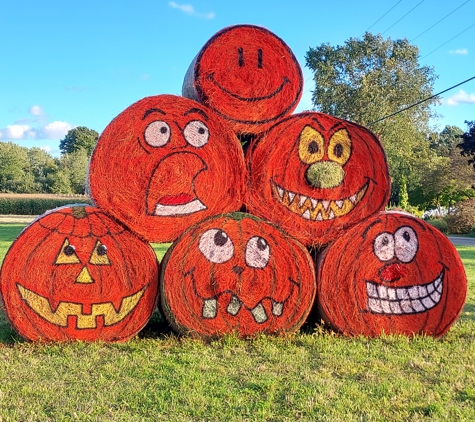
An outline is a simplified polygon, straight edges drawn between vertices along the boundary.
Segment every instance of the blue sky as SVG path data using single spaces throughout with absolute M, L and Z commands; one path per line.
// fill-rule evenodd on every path
M 74 126 L 86 126 L 101 133 L 114 117 L 137 100 L 150 95 L 169 94 L 181 95 L 181 87 L 187 68 L 202 46 L 219 30 L 232 24 L 252 24 L 264 26 L 284 40 L 293 51 L 303 69 L 305 81 L 303 97 L 296 112 L 311 109 L 311 91 L 314 87 L 310 72 L 305 66 L 305 54 L 309 48 L 325 43 L 341 46 L 349 37 L 359 37 L 367 30 L 393 39 L 406 38 L 420 47 L 420 64 L 432 66 L 439 77 L 435 84 L 435 94 L 475 75 L 475 0 L 340 0 L 336 2 L 313 0 L 280 1 L 260 0 L 219 1 L 215 0 L 112 0 L 2 0 L 0 34 L 0 141 L 12 141 L 23 146 L 43 148 L 57 156 L 59 141 Z M 447 124 L 466 128 L 464 120 L 475 120 L 475 79 L 442 95 L 442 104 L 435 109 L 443 117 L 433 123 L 440 131 Z

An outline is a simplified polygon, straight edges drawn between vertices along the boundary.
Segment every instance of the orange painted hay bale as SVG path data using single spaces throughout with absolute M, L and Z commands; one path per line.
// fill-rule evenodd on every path
M 164 313 L 171 324 L 178 332 L 206 337 L 213 337 L 234 332 L 241 336 L 250 336 L 260 332 L 271 333 L 292 332 L 298 330 L 305 320 L 312 306 L 316 289 L 313 262 L 305 247 L 275 226 L 248 214 L 234 213 L 215 216 L 205 220 L 192 227 L 172 245 L 162 262 L 161 287 L 161 302 Z
M 280 118 L 291 113 L 297 106 L 302 94 L 303 80 L 301 68 L 295 56 L 285 42 L 267 29 L 252 25 L 235 25 L 223 29 L 217 33 L 205 44 L 191 64 L 185 77 L 182 91 L 183 95 L 204 103 L 226 119 L 230 123 L 237 134 L 254 134 L 263 132 Z
M 246 173 L 243 152 L 238 140 L 234 134 L 221 118 L 201 104 L 186 98 L 170 95 L 159 95 L 142 99 L 126 109 L 111 122 L 100 137 L 91 158 L 89 169 L 89 190 L 94 203 L 122 222 L 145 239 L 154 242 L 169 242 L 174 240 L 190 226 L 208 216 L 224 212 L 239 210 L 243 201 Z
M 322 246 L 337 238 L 350 227 L 383 209 L 387 203 L 390 191 L 390 179 L 384 150 L 375 135 L 362 126 L 324 114 L 315 112 L 304 112 L 282 119 L 258 139 L 248 151 L 248 162 L 250 170 L 249 212 L 271 221 L 308 246 Z
M 467 280 L 463 265 L 456 249 L 444 235 L 429 224 L 406 213 L 383 212 L 368 219 L 349 230 L 326 249 L 318 262 L 318 308 L 322 317 L 335 329 L 347 335 L 377 336 L 383 333 L 393 333 L 409 335 L 423 334 L 437 337 L 443 335 L 457 319 L 463 307 L 467 292 Z
M 152 247 L 100 210 L 86 205 L 73 205 L 56 209 L 41 216 L 24 229 L 11 246 L 4 260 L 0 275 L 0 286 L 7 316 L 13 326 L 24 338 L 34 341 L 94 340 L 111 341 L 121 341 L 129 339 L 140 331 L 148 321 L 156 306 L 158 291 L 158 263 Z

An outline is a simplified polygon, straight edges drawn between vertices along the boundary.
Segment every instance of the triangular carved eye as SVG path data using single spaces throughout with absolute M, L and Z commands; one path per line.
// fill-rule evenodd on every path
M 75 264 L 80 263 L 80 261 L 76 253 L 75 248 L 74 246 L 70 244 L 68 239 L 66 238 L 64 242 L 56 259 L 55 264 L 59 265 L 66 264 Z
M 110 261 L 108 256 L 107 255 L 107 247 L 99 241 L 97 241 L 89 261 L 91 264 L 98 265 L 110 265 Z

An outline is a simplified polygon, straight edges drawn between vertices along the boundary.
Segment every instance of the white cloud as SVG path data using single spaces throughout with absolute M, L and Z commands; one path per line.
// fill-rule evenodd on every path
M 202 13 L 198 13 L 191 4 L 179 4 L 173 1 L 171 1 L 168 3 L 170 7 L 181 10 L 183 12 L 191 16 L 196 16 L 201 18 L 210 19 L 214 19 L 215 15 L 215 13 L 214 12 Z
M 4 128 L 0 128 L 0 139 L 5 140 L 16 140 L 36 138 L 36 134 L 34 130 L 28 125 L 16 124 L 8 125 Z
M 33 105 L 29 110 L 30 115 L 38 117 L 39 116 L 44 116 L 45 114 L 41 106 L 37 105 Z
M 68 131 L 74 127 L 67 122 L 55 121 L 48 124 L 41 128 L 42 136 L 43 139 L 49 139 L 54 140 L 64 138 Z
M 448 99 L 446 103 L 451 106 L 455 106 L 459 104 L 475 104 L 475 93 L 469 94 L 464 91 L 465 90 L 460 90 L 458 93 Z
M 449 54 L 460 55 L 467 55 L 468 53 L 468 49 L 464 48 L 462 49 L 451 50 L 450 49 Z

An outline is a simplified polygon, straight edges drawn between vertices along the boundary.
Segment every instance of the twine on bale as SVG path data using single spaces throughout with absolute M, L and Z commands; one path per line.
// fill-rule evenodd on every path
M 249 212 L 276 224 L 306 245 L 312 247 L 322 247 L 338 237 L 350 227 L 383 209 L 388 202 L 390 190 L 390 178 L 384 150 L 375 135 L 362 126 L 324 114 L 315 112 L 304 112 L 282 119 L 253 143 L 247 152 L 250 180 L 248 207 Z
M 303 324 L 312 306 L 316 290 L 314 264 L 305 247 L 272 224 L 245 213 L 220 214 L 205 220 L 193 226 L 171 246 L 163 260 L 160 285 L 162 310 L 174 329 L 180 333 L 211 338 L 228 333 L 235 333 L 243 338 L 259 333 L 276 333 L 295 332 Z
M 0 276 L 0 286 L 7 316 L 14 328 L 25 338 L 32 341 L 64 341 L 69 340 L 100 341 L 124 341 L 135 335 L 145 326 L 156 306 L 158 291 L 158 264 L 156 256 L 150 245 L 112 219 L 101 210 L 87 205 L 76 204 L 55 209 L 44 214 L 24 229 L 11 246 L 4 260 Z
M 104 209 L 146 240 L 159 243 L 173 241 L 191 225 L 210 215 L 239 210 L 243 201 L 246 176 L 245 164 L 242 149 L 236 136 L 225 122 L 211 110 L 196 102 L 186 98 L 170 95 L 158 95 L 140 100 L 119 114 L 106 128 L 100 137 L 91 157 L 88 175 L 90 196 L 96 205 Z
M 456 249 L 444 235 L 432 226 L 409 214 L 397 212 L 381 212 L 352 228 L 328 247 L 319 258 L 317 283 L 318 289 L 317 309 L 324 321 L 338 331 L 351 336 L 377 336 L 383 333 L 408 335 L 421 334 L 437 337 L 445 334 L 461 313 L 467 295 L 467 280 L 463 265 Z
M 285 42 L 270 31 L 262 27 L 251 25 L 236 25 L 225 28 L 218 32 L 205 44 L 191 64 L 184 79 L 182 94 L 186 97 L 202 102 L 226 119 L 238 135 L 254 134 L 261 133 L 271 126 L 276 120 L 292 113 L 295 109 L 302 95 L 303 79 L 300 65 L 291 50 Z

